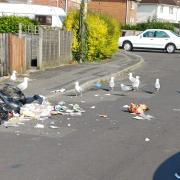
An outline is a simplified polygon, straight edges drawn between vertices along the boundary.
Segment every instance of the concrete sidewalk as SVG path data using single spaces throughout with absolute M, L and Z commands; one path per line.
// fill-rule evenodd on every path
M 74 83 L 77 79 L 78 80 L 83 88 L 83 89 L 87 89 L 91 87 L 99 80 L 107 80 L 112 76 L 117 77 L 118 75 L 118 79 L 122 79 L 126 77 L 127 77 L 127 72 L 139 67 L 144 62 L 142 58 L 138 56 L 122 51 L 120 51 L 114 55 L 110 60 L 105 63 L 82 64 L 62 66 L 62 67 L 51 69 L 45 71 L 41 71 L 29 74 L 29 77 L 31 80 L 28 87 L 24 92 L 26 96 L 31 96 L 35 94 L 39 94 L 50 97 L 54 94 L 50 91 L 57 90 L 63 88 L 64 88 L 69 92 L 74 91 Z M 5 80 L 7 81 L 3 81 L 3 83 L 9 81 Z

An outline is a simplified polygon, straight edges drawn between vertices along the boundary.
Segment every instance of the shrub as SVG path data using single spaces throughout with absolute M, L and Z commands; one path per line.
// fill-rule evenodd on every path
M 135 25 L 128 25 L 128 24 L 123 26 L 122 29 L 131 30 L 136 30 L 143 31 L 147 29 L 166 29 L 174 31 L 175 30 L 175 26 L 171 23 L 169 22 L 165 22 L 159 21 L 156 19 L 151 19 L 147 20 L 147 22 L 139 23 L 138 23 Z
M 86 15 L 85 26 L 86 32 L 84 36 L 86 47 L 83 47 L 85 51 L 85 58 L 86 60 L 91 62 L 93 61 L 102 60 L 108 57 L 112 56 L 113 53 L 117 51 L 118 48 L 117 43 L 119 37 L 120 31 L 120 27 L 118 23 L 112 18 L 108 16 L 97 13 L 88 12 L 87 17 Z M 77 60 L 78 62 L 80 59 L 80 49 L 79 43 L 80 45 L 79 34 L 79 12 L 77 11 L 71 11 L 68 15 L 64 22 L 64 26 L 67 31 L 72 31 L 73 33 L 73 39 L 72 50 L 73 58 Z
M 26 17 L 10 16 L 4 16 L 0 17 L 0 33 L 9 33 L 9 32 L 13 33 L 17 33 L 19 29 L 19 27 L 18 29 L 19 23 L 20 23 L 25 26 L 32 26 L 37 25 L 37 22 Z M 25 30 L 24 28 L 23 30 Z

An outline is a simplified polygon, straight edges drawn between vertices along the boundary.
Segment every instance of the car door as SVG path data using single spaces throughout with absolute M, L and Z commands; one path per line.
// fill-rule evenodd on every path
M 156 37 L 154 39 L 155 47 L 160 49 L 164 49 L 166 45 L 170 40 L 170 37 L 165 31 L 161 30 L 156 30 L 154 36 Z
M 155 42 L 154 39 L 155 41 L 154 33 L 155 35 L 155 30 L 149 30 L 145 31 L 146 32 L 140 34 L 138 40 L 132 44 L 134 44 L 134 47 L 141 48 L 153 48 L 155 46 Z

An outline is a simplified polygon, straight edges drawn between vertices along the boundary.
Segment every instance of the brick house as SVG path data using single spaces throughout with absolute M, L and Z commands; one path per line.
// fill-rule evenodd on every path
M 91 0 L 88 4 L 88 9 L 89 9 L 93 11 L 101 12 L 109 15 L 115 18 L 122 24 L 134 24 L 136 23 L 137 5 L 140 0 Z
M 31 4 L 29 3 L 33 4 L 44 5 L 51 6 L 60 7 L 64 9 L 65 11 L 66 9 L 66 5 L 67 7 L 67 11 L 69 11 L 69 10 L 74 8 L 79 9 L 80 5 L 80 0 L 0 0 L 0 2 L 13 3 L 18 3 Z

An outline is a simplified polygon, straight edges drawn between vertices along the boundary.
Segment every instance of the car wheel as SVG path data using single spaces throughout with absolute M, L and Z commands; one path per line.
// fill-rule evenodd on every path
M 127 51 L 131 51 L 133 47 L 132 46 L 131 42 L 127 41 L 126 40 L 123 44 L 123 49 Z
M 165 49 L 166 49 L 166 52 L 169 53 L 173 53 L 175 50 L 175 45 L 173 44 L 168 44 Z

